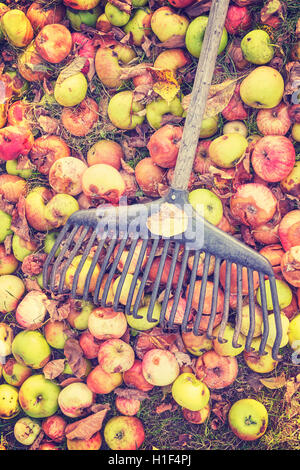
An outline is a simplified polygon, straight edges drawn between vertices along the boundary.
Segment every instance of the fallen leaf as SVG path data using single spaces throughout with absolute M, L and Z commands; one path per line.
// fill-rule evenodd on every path
M 149 68 L 154 83 L 153 87 L 153 91 L 163 98 L 163 99 L 169 103 L 173 100 L 180 90 L 180 86 L 177 80 L 176 80 L 174 72 L 170 70 L 157 70 Z
M 71 337 L 66 340 L 64 348 L 64 354 L 67 360 L 69 365 L 73 372 L 76 377 L 80 378 L 84 376 L 86 372 L 86 363 L 85 359 L 83 355 L 83 351 L 77 339 Z
M 171 403 L 165 403 L 158 405 L 155 410 L 156 413 L 159 414 L 163 413 L 167 411 L 175 411 L 178 406 L 177 404 Z
M 278 389 L 284 387 L 286 384 L 286 378 L 284 372 L 282 372 L 281 375 L 275 377 L 261 378 L 260 381 L 264 386 L 270 389 Z
M 70 77 L 74 76 L 75 74 L 79 73 L 84 66 L 86 62 L 86 57 L 76 56 L 73 61 L 61 70 L 56 81 L 56 84 L 59 85 L 65 80 Z
M 55 360 L 50 361 L 44 366 L 43 371 L 43 373 L 46 379 L 52 380 L 56 378 L 63 373 L 65 366 L 65 359 L 57 359 Z
M 25 211 L 25 198 L 24 196 L 20 196 L 17 205 L 14 209 L 12 213 L 11 230 L 16 234 L 22 238 L 27 241 L 31 241 L 31 240 L 28 223 L 27 222 Z
M 293 378 L 286 381 L 286 391 L 284 397 L 285 401 L 289 404 L 290 404 L 294 395 L 300 388 L 300 382 L 295 378 Z
M 105 406 L 102 410 L 88 416 L 80 420 L 71 423 L 66 426 L 65 430 L 65 434 L 66 438 L 71 440 L 78 439 L 86 440 L 90 439 L 93 435 L 101 429 L 105 417 L 109 409 L 108 405 L 103 405 Z
M 109 3 L 113 5 L 123 12 L 128 13 L 129 15 L 131 14 L 132 6 L 132 1 L 130 0 L 109 0 L 108 4 Z
M 114 392 L 117 396 L 126 398 L 131 399 L 136 399 L 142 401 L 146 399 L 149 399 L 149 395 L 147 393 L 134 388 L 121 388 L 119 387 L 115 389 Z

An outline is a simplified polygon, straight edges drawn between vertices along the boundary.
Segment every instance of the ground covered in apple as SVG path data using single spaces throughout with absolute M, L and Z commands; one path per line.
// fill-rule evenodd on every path
M 247 270 L 241 272 L 243 300 L 238 345 L 232 346 L 237 307 L 237 265 L 231 265 L 230 315 L 224 333 L 225 343 L 217 341 L 223 316 L 226 264 L 221 262 L 216 310 L 211 338 L 205 336 L 211 319 L 215 259 L 212 255 L 208 268 L 208 280 L 198 335 L 193 332 L 204 270 L 204 256 L 200 255 L 186 331 L 182 330 L 195 255 L 189 257 L 172 329 L 168 325 L 183 257 L 180 249 L 173 264 L 174 247 L 167 253 L 151 323 L 146 319 L 149 301 L 163 252 L 159 244 L 152 264 L 137 318 L 111 308 L 130 247 L 119 258 L 117 245 L 109 260 L 117 260 L 118 275 L 111 280 L 105 309 L 94 304 L 93 297 L 106 250 L 99 256 L 89 279 L 89 300 L 80 300 L 96 248 L 93 243 L 77 280 L 76 300 L 70 296 L 74 275 L 91 238 L 89 232 L 82 237 L 83 248 L 67 266 L 70 246 L 61 263 L 66 266 L 63 295 L 43 287 L 43 265 L 67 219 L 78 210 L 119 203 L 123 197 L 130 204 L 148 202 L 167 194 L 171 185 L 197 66 L 212 0 L 8 0 L 0 4 L 0 360 L 0 450 L 166 450 L 300 450 L 300 374 L 300 8 L 298 0 L 230 0 L 188 190 L 190 203 L 196 209 L 202 203 L 206 220 L 247 244 L 269 260 L 276 276 L 283 332 L 279 359 L 271 357 L 276 331 L 270 289 L 266 280 L 268 325 L 263 320 L 259 279 L 254 272 L 255 310 L 250 309 Z M 138 241 L 118 301 L 125 307 L 141 248 Z M 164 325 L 158 322 L 167 289 L 169 294 Z M 265 326 L 269 328 L 264 355 L 258 354 Z M 150 256 L 147 249 L 140 265 L 144 269 Z M 106 280 L 104 275 L 98 298 L 102 297 Z M 245 346 L 247 335 L 251 335 L 251 348 Z M 83 232 L 75 234 L 78 241 Z

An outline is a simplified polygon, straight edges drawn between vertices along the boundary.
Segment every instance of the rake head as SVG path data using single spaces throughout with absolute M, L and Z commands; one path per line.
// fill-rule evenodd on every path
M 225 342 L 224 334 L 226 326 L 231 319 L 230 296 L 233 292 L 237 303 L 234 315 L 235 323 L 232 344 L 235 349 L 239 347 L 245 279 L 248 284 L 247 293 L 249 308 L 249 328 L 246 337 L 245 351 L 250 351 L 255 328 L 255 303 L 256 288 L 260 289 L 261 306 L 263 317 L 263 330 L 259 351 L 260 355 L 264 354 L 269 334 L 268 309 L 266 279 L 269 284 L 276 327 L 276 337 L 272 347 L 272 357 L 277 360 L 282 335 L 280 311 L 273 268 L 268 260 L 238 240 L 205 221 L 188 203 L 186 192 L 171 190 L 166 197 L 147 205 L 140 204 L 110 208 L 82 210 L 71 215 L 58 237 L 44 265 L 43 274 L 44 287 L 58 294 L 68 293 L 73 298 L 86 300 L 91 299 L 95 306 L 111 307 L 139 319 L 138 310 L 143 304 L 144 294 L 149 291 L 149 299 L 147 317 L 148 322 L 158 322 L 153 317 L 154 306 L 159 296 L 163 298 L 161 305 L 160 324 L 168 329 L 179 324 L 176 315 L 181 297 L 185 299 L 185 311 L 179 323 L 183 332 L 192 330 L 195 335 L 205 335 L 212 340 L 217 315 L 221 313 L 221 320 L 218 330 L 218 342 Z M 149 231 L 149 218 L 161 214 L 167 206 L 190 212 L 185 231 L 173 236 L 159 235 Z M 200 258 L 204 258 L 201 279 L 197 276 Z M 201 318 L 209 315 L 208 325 L 203 332 Z M 220 285 L 220 270 L 225 266 L 225 277 Z M 172 305 L 166 318 L 168 302 L 172 297 Z M 213 258 L 214 268 L 212 275 L 209 268 Z M 234 270 L 236 274 L 234 282 L 232 274 Z M 166 260 L 168 268 L 166 273 Z

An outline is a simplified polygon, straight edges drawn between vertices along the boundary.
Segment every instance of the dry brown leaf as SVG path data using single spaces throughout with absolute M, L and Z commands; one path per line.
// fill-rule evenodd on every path
M 42 130 L 44 132 L 52 135 L 57 133 L 59 129 L 59 120 L 45 115 L 40 115 L 37 120 L 38 124 Z
M 167 411 L 175 411 L 178 406 L 177 404 L 173 403 L 164 403 L 162 404 L 157 406 L 155 410 L 156 413 L 159 414 L 163 413 Z
M 21 195 L 16 206 L 12 213 L 11 230 L 16 234 L 22 238 L 27 241 L 31 241 L 31 239 L 28 225 L 25 213 L 25 197 Z
M 76 56 L 72 62 L 62 69 L 58 76 L 56 83 L 58 85 L 68 78 L 73 76 L 81 71 L 84 66 L 86 62 L 86 57 Z
M 284 20 L 284 15 L 285 5 L 279 0 L 269 0 L 263 7 L 261 11 L 260 18 L 262 23 L 266 23 L 274 16 L 282 20 Z
M 63 373 L 65 366 L 65 359 L 56 359 L 51 361 L 50 361 L 45 365 L 43 369 L 43 373 L 46 379 L 52 380 L 56 378 Z
M 132 1 L 130 0 L 109 0 L 109 2 L 120 10 L 126 13 L 131 14 L 132 6 Z
M 37 450 L 39 447 L 43 439 L 45 434 L 43 430 L 42 429 L 33 443 L 29 448 L 29 450 Z
M 71 423 L 66 426 L 65 432 L 66 438 L 71 440 L 76 439 L 81 439 L 88 440 L 97 432 L 102 428 L 103 421 L 110 407 L 105 404 L 103 409 L 80 420 Z
M 69 365 L 73 372 L 76 377 L 80 378 L 84 376 L 86 372 L 86 363 L 85 359 L 83 355 L 83 351 L 80 346 L 79 341 L 76 339 L 71 337 L 66 340 L 64 348 L 64 354 L 67 360 Z
M 120 397 L 131 399 L 136 399 L 141 401 L 147 399 L 149 399 L 149 395 L 147 393 L 134 388 L 130 388 L 126 387 L 127 388 L 123 388 L 117 387 L 114 391 L 115 394 Z
M 282 372 L 281 375 L 275 377 L 261 378 L 260 381 L 264 386 L 270 389 L 278 389 L 284 387 L 286 384 L 286 378 L 284 372 Z
M 175 351 L 174 354 L 178 363 L 180 367 L 185 366 L 191 366 L 192 364 L 192 360 L 189 354 L 186 353 L 181 351 Z
M 178 82 L 175 77 L 175 73 L 171 70 L 159 70 L 151 68 L 149 70 L 153 79 L 154 84 L 153 87 L 154 92 L 156 93 L 169 103 L 174 99 L 180 90 L 180 86 Z
M 289 404 L 290 404 L 294 395 L 300 388 L 300 382 L 299 382 L 294 378 L 293 378 L 286 381 L 286 391 L 284 397 L 285 401 Z

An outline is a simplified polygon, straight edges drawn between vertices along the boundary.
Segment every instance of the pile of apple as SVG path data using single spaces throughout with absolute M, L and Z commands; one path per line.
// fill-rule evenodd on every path
M 276 332 L 270 288 L 266 282 L 269 331 L 265 356 L 257 354 L 264 328 L 258 277 L 254 275 L 255 304 L 255 325 L 251 352 L 245 350 L 245 340 L 250 327 L 247 271 L 243 272 L 243 301 L 241 331 L 237 348 L 232 345 L 234 325 L 227 323 L 223 343 L 206 337 L 212 302 L 213 281 L 208 282 L 199 335 L 180 331 L 189 287 L 189 271 L 175 317 L 176 336 L 163 331 L 159 324 L 162 296 L 156 302 L 153 315 L 155 323 L 147 322 L 147 307 L 152 284 L 156 279 L 161 253 L 157 253 L 149 273 L 149 285 L 136 319 L 110 307 L 119 282 L 119 275 L 113 281 L 107 298 L 108 308 L 99 308 L 90 301 L 72 301 L 68 295 L 57 298 L 43 288 L 42 269 L 59 231 L 70 215 L 79 209 L 118 203 L 125 195 L 132 202 L 160 197 L 171 183 L 182 136 L 188 91 L 187 84 L 192 84 L 207 22 L 211 2 L 188 0 L 108 0 L 65 0 L 50 2 L 25 1 L 0 3 L 1 69 L 0 140 L 0 380 L 0 418 L 11 424 L 16 445 L 47 450 L 101 449 L 104 443 L 110 449 L 134 450 L 146 445 L 144 422 L 138 417 L 148 393 L 154 388 L 170 387 L 170 398 L 182 411 L 182 418 L 199 426 L 209 418 L 212 404 L 211 392 L 232 386 L 238 377 L 240 360 L 258 375 L 272 373 L 279 363 L 271 357 Z M 299 71 L 300 67 L 300 29 L 299 20 L 294 33 L 295 41 L 288 57 L 284 57 L 282 44 L 274 44 L 274 37 L 284 21 L 285 2 L 276 2 L 274 13 L 265 14 L 273 0 L 231 0 L 220 45 L 214 79 L 222 75 L 222 58 L 227 57 L 236 81 L 229 100 L 204 119 L 189 186 L 189 202 L 211 223 L 251 245 L 270 261 L 276 275 L 283 332 L 281 347 L 289 355 L 300 350 L 300 163 L 297 159 L 300 137 Z M 229 427 L 240 439 L 252 441 L 259 438 L 267 431 L 268 411 L 257 399 L 246 397 L 233 403 L 228 416 Z M 75 425 L 95 417 L 108 396 L 113 397 L 114 412 L 89 435 L 72 433 Z M 223 312 L 226 266 L 222 262 L 216 315 L 213 334 L 217 339 Z M 200 295 L 203 260 L 201 255 L 188 324 L 192 327 Z M 138 243 L 120 297 L 120 303 L 125 305 L 141 247 Z M 160 76 L 179 88 L 170 99 L 156 87 Z M 78 280 L 77 293 L 81 295 L 93 253 L 92 249 Z M 236 268 L 232 265 L 230 303 L 233 314 L 236 307 Z M 75 270 L 81 259 L 80 253 L 72 262 L 66 273 L 66 288 L 71 288 Z M 169 252 L 161 280 L 161 293 L 168 282 L 172 256 Z M 101 268 L 101 259 L 95 268 L 89 287 L 92 294 Z M 84 154 L 79 151 L 79 144 L 93 136 L 94 140 Z M 179 256 L 171 285 L 176 287 L 182 261 Z M 129 250 L 127 246 L 117 266 L 120 276 Z M 137 164 L 130 157 L 138 147 L 144 154 Z M 258 131 L 249 135 L 248 121 L 254 122 Z M 100 138 L 101 128 L 110 128 L 109 138 Z M 168 321 L 173 301 L 168 299 L 166 317 Z M 209 276 L 215 272 L 213 256 L 209 268 Z M 192 255 L 187 266 L 192 270 Z M 143 267 L 149 257 L 146 251 Z

